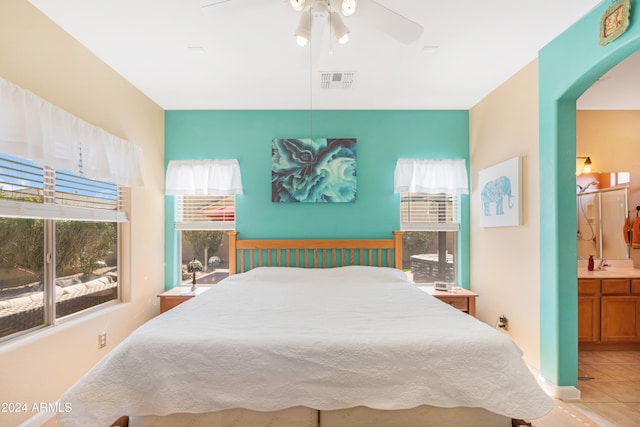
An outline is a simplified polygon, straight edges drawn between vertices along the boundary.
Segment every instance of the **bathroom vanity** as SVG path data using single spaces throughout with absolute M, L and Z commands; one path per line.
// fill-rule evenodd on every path
M 635 269 L 631 267 L 607 267 L 603 270 L 588 271 L 586 267 L 582 268 L 578 267 L 578 341 L 580 350 L 640 350 L 640 269 Z

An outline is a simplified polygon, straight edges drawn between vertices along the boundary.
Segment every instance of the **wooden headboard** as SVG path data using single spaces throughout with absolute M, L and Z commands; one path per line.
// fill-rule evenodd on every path
M 229 239 L 229 274 L 241 273 L 260 266 L 273 266 L 327 268 L 354 265 L 376 266 L 402 268 L 402 231 L 393 231 L 393 238 L 387 239 L 341 239 L 319 240 L 244 240 L 238 239 L 238 232 L 230 231 L 228 235 Z

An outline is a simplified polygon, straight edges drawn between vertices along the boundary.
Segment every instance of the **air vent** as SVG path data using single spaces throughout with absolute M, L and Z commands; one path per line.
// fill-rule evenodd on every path
M 321 89 L 347 89 L 351 88 L 354 83 L 355 77 L 355 72 L 321 72 Z

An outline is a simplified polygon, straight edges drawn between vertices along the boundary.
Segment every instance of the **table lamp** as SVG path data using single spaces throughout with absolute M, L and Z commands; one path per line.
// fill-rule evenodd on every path
M 187 270 L 189 273 L 193 273 L 192 286 L 190 290 L 191 292 L 195 292 L 196 288 L 196 273 L 199 271 L 203 271 L 203 267 L 202 263 L 195 258 L 194 259 L 190 261 L 187 265 Z

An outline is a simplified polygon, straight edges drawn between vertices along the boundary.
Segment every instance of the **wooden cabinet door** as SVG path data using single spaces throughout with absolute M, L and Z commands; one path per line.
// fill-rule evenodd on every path
M 602 342 L 640 342 L 640 298 L 632 296 L 603 296 L 601 304 L 602 316 L 602 327 L 601 332 L 602 338 Z
M 600 296 L 600 279 L 578 279 L 578 295 L 583 296 Z
M 600 341 L 600 325 L 601 321 L 600 310 L 600 297 L 584 296 L 578 296 L 578 342 L 596 342 Z
M 602 295 L 629 295 L 630 291 L 630 279 L 602 279 L 601 284 L 602 289 L 601 291 Z

